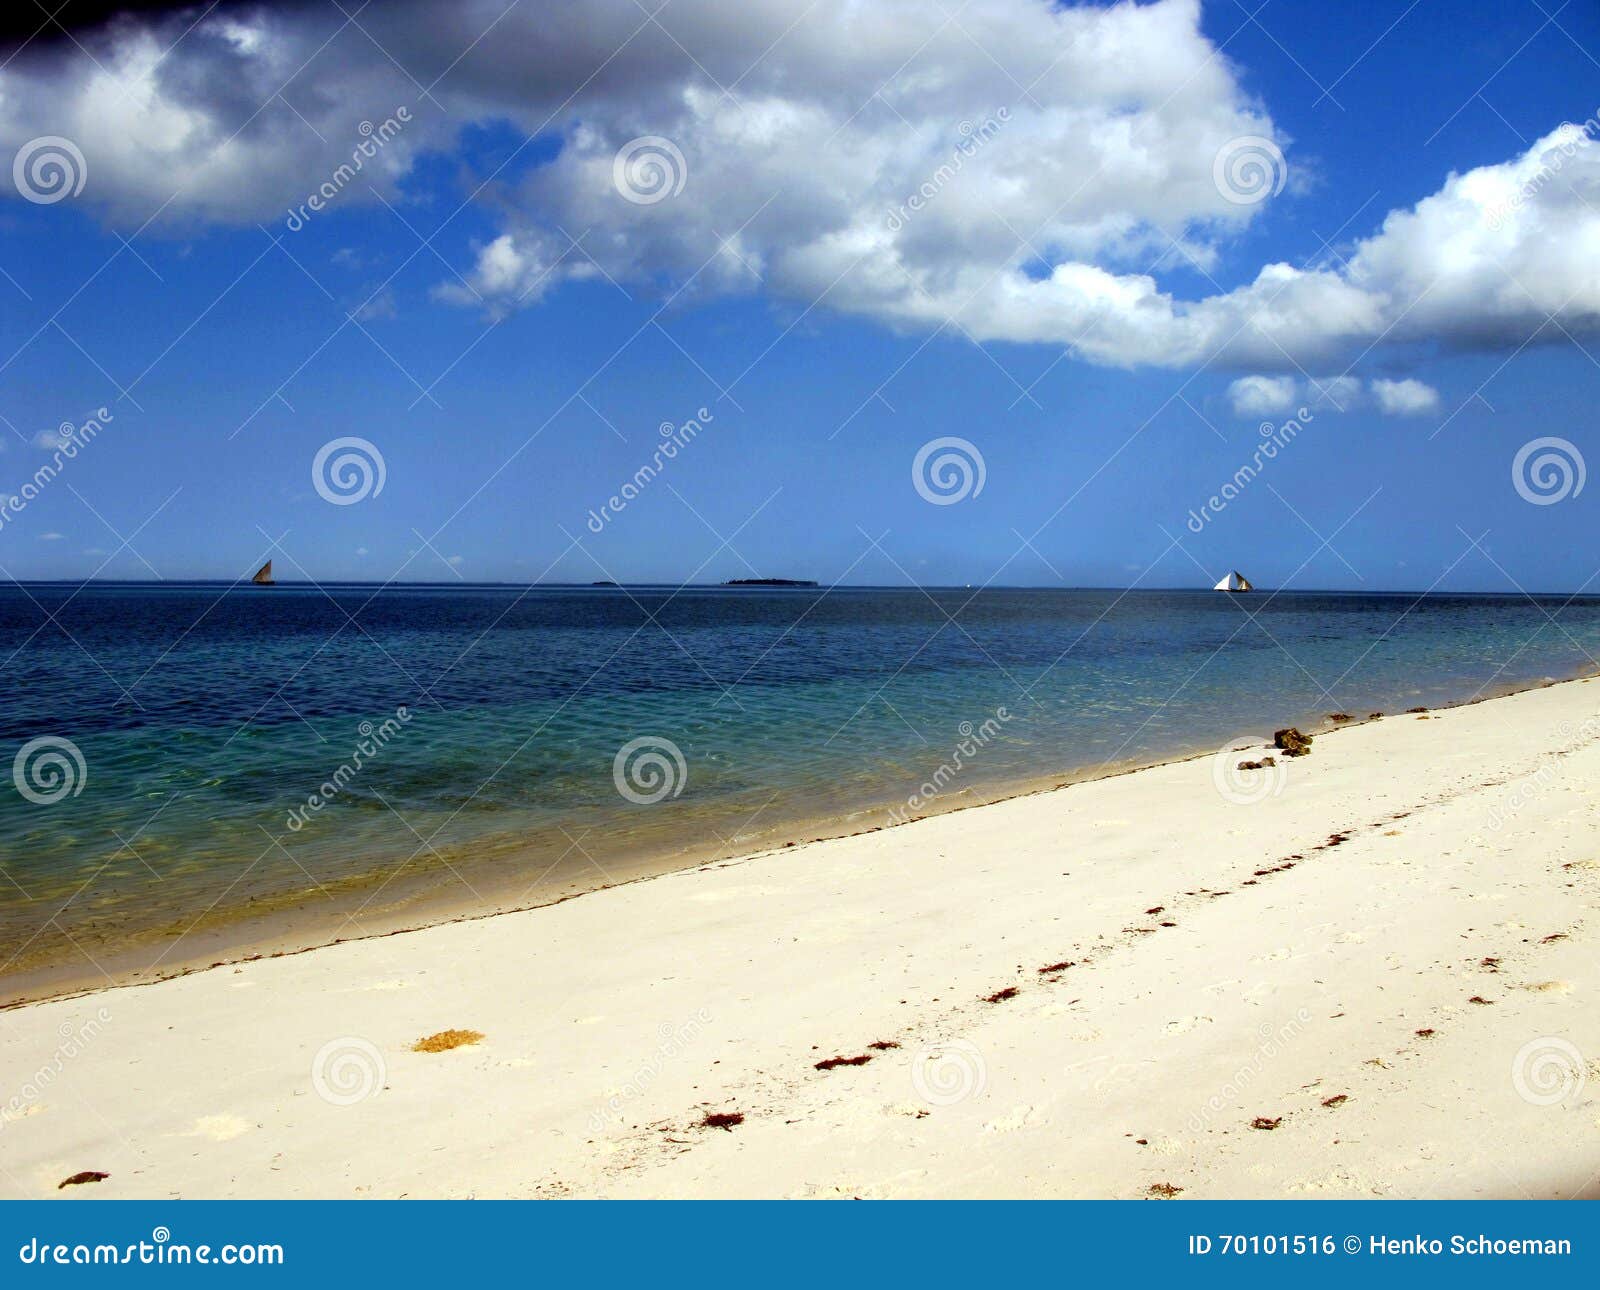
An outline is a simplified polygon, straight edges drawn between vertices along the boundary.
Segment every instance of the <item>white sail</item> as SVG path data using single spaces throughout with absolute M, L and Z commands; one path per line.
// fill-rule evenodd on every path
M 1246 592 L 1252 590 L 1252 586 L 1244 576 L 1236 570 L 1230 572 L 1214 586 L 1213 590 L 1229 592 Z

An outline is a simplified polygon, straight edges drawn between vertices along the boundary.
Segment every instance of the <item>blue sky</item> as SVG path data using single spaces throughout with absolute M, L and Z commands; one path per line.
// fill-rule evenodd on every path
M 953 154 L 975 98 L 911 88 L 974 49 L 972 67 L 1007 62 L 1006 5 L 990 0 L 971 13 L 970 34 L 872 99 L 919 119 L 816 133 L 793 157 L 755 130 L 802 130 L 778 110 L 811 55 L 780 42 L 713 120 L 703 98 L 727 86 L 713 24 L 745 21 L 731 11 L 648 33 L 661 98 L 599 99 L 592 79 L 566 114 L 516 104 L 499 73 L 534 46 L 564 39 L 510 16 L 453 68 L 456 32 L 435 33 L 443 63 L 413 72 L 426 31 L 343 29 L 257 118 L 210 79 L 215 45 L 192 33 L 148 71 L 126 29 L 75 49 L 22 49 L 0 72 L 0 138 L 8 159 L 44 135 L 70 139 L 83 158 L 83 190 L 48 204 L 0 194 L 0 493 L 15 495 L 52 453 L 36 439 L 107 407 L 107 426 L 0 528 L 0 571 L 12 578 L 239 578 L 271 554 L 280 579 L 715 581 L 754 574 L 871 583 L 1185 586 L 1241 568 L 1261 585 L 1373 589 L 1594 590 L 1597 489 L 1533 505 L 1514 487 L 1512 461 L 1529 440 L 1551 436 L 1592 457 L 1600 256 L 1600 166 L 1585 135 L 1520 210 L 1514 275 L 1528 295 L 1475 319 L 1469 293 L 1497 280 L 1464 273 L 1460 306 L 1323 336 L 1315 300 L 1257 352 L 1162 358 L 1167 334 L 1089 353 L 1052 328 L 1059 299 L 1028 313 L 958 311 L 939 285 L 971 269 L 934 244 L 1012 226 L 1006 177 L 1029 171 L 1037 116 L 1092 134 L 1161 110 L 1167 82 L 1079 99 L 1071 82 L 998 75 L 986 103 L 1015 113 L 976 162 L 892 253 L 922 281 L 914 301 L 844 279 L 821 293 L 790 263 L 808 209 L 863 200 L 902 128 L 934 162 Z M 1065 262 L 1138 277 L 1182 301 L 1234 299 L 1270 263 L 1337 271 L 1386 221 L 1443 191 L 1451 174 L 1512 165 L 1565 122 L 1583 124 L 1600 108 L 1600 12 L 1579 3 L 1379 3 L 1351 9 L 1276 0 L 1251 14 L 1230 0 L 1158 15 L 1207 46 L 1230 78 L 1211 92 L 1223 139 L 1252 119 L 1283 153 L 1283 191 L 1253 206 L 1151 208 L 1184 179 L 1139 193 L 1141 154 L 1090 214 L 1117 235 L 1063 229 L 1013 257 L 1024 293 Z M 641 206 L 594 182 L 622 140 L 652 127 L 683 157 L 682 191 Z M 376 163 L 295 230 L 285 220 L 360 138 L 351 117 L 380 123 L 406 101 L 414 115 Z M 382 492 L 333 506 L 312 485 L 318 448 L 346 435 L 371 441 L 383 458 Z M 983 459 L 983 489 L 951 505 L 929 504 L 912 480 L 918 449 L 941 436 L 967 440 Z M 762 184 L 808 200 L 744 251 L 764 272 L 692 273 L 769 196 Z M 1197 535 L 1184 524 L 1253 454 L 1261 433 L 1310 401 L 1314 417 Z M 585 523 L 657 450 L 659 425 L 698 417 L 710 413 L 700 434 L 596 534 Z M 1258 373 L 1296 388 L 1288 409 L 1239 412 L 1233 383 Z M 1421 382 L 1438 403 L 1397 416 L 1378 407 L 1374 380 Z M 272 41 L 321 43 L 328 17 L 313 4 L 274 19 Z M 1360 381 L 1343 413 L 1302 395 L 1307 376 Z M 1390 296 L 1414 247 L 1369 253 Z M 1109 47 L 1141 85 L 1142 38 Z M 228 57 L 263 58 L 264 39 L 232 32 Z M 223 145 L 224 173 L 203 173 L 200 139 Z M 129 88 L 110 126 L 102 76 Z M 506 295 L 493 249 L 501 237 L 515 267 Z M 162 50 L 186 29 L 148 20 Z M 188 133 L 168 148 L 179 107 Z M 574 86 L 593 70 L 572 55 Z

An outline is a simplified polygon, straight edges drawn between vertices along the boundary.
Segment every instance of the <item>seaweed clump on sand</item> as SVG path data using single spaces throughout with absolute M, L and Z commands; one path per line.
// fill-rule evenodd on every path
M 105 1171 L 82 1171 L 67 1178 L 58 1184 L 58 1190 L 65 1189 L 66 1187 L 100 1182 L 109 1178 L 110 1174 Z
M 705 1115 L 698 1127 L 705 1129 L 721 1129 L 731 1132 L 733 1128 L 743 1123 L 745 1118 L 742 1113 L 734 1112 L 716 1112 Z
M 439 1053 L 465 1046 L 475 1045 L 484 1038 L 483 1034 L 474 1030 L 451 1028 L 419 1039 L 412 1047 L 412 1051 L 423 1053 Z
M 1274 731 L 1274 747 L 1282 751 L 1286 757 L 1295 757 L 1308 755 L 1311 750 L 1312 738 L 1305 735 L 1296 728 L 1291 727 Z
M 821 1071 L 828 1071 L 841 1066 L 859 1066 L 867 1064 L 873 1057 L 869 1054 L 862 1054 L 851 1057 L 838 1056 L 820 1061 L 814 1064 L 814 1069 Z

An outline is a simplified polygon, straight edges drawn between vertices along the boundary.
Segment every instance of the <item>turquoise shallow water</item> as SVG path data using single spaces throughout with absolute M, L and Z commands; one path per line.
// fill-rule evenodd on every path
M 162 584 L 0 588 L 0 748 L 9 763 L 38 739 L 0 795 L 0 933 L 9 972 L 87 954 L 287 905 L 365 901 L 384 878 L 383 900 L 426 893 L 464 905 L 510 903 L 603 883 L 687 850 L 732 853 L 824 820 L 889 818 L 972 736 L 947 795 L 911 813 L 1037 778 L 1157 759 L 1323 713 L 1436 705 L 1582 669 L 1600 649 L 1600 600 L 1510 597 L 933 589 L 241 588 Z M 619 749 L 646 740 L 618 774 Z

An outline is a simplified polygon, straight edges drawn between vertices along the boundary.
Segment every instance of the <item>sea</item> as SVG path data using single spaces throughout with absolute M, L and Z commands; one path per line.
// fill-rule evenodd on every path
M 799 839 L 854 833 L 1038 787 L 1219 748 L 1285 725 L 1459 703 L 1592 670 L 1600 648 L 1600 598 L 1564 596 L 848 587 L 586 587 L 31 583 L 0 586 L 0 825 L 0 997 L 153 975 L 250 951 L 266 953 L 475 913 L 538 904 L 671 868 L 738 856 Z

